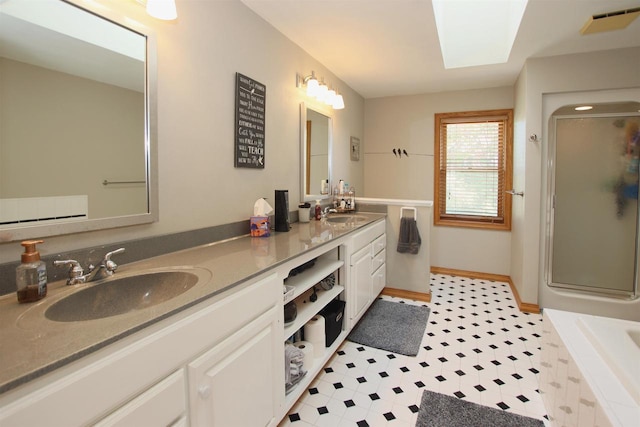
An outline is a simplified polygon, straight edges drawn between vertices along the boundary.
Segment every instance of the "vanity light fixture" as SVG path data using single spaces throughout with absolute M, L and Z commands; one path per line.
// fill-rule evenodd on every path
M 341 95 L 334 89 L 325 84 L 323 79 L 316 78 L 315 74 L 312 70 L 311 75 L 305 76 L 298 74 L 296 76 L 296 87 L 301 88 L 306 87 L 306 92 L 307 96 L 315 98 L 319 101 L 331 106 L 334 109 L 343 109 L 345 108 L 343 96 Z
M 175 20 L 177 17 L 177 11 L 176 7 L 175 0 L 146 0 L 146 10 L 149 15 L 155 18 L 163 20 Z

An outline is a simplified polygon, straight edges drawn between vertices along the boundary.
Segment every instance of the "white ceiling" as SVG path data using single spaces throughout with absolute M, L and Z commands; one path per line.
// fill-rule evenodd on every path
M 636 7 L 640 7 L 640 0 L 529 0 L 527 7 L 508 62 L 503 64 L 444 70 L 431 0 L 242 0 L 242 2 L 329 69 L 337 76 L 365 98 L 494 87 L 513 85 L 527 58 L 567 54 L 636 46 L 640 46 L 640 18 L 624 30 L 581 36 L 579 30 L 592 15 Z M 311 70 L 299 70 L 299 73 L 310 74 Z M 507 0 L 495 0 L 497 6 Z

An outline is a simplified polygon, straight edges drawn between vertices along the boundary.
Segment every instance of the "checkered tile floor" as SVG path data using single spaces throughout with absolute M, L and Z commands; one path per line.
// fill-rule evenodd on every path
M 320 426 L 339 427 L 415 426 L 423 389 L 431 390 L 492 407 L 543 420 L 546 414 L 538 389 L 542 315 L 520 313 L 508 284 L 504 283 L 450 276 L 431 275 L 432 302 L 426 304 L 431 310 L 419 353 L 414 357 L 395 354 L 345 341 L 278 427 Z M 389 300 L 412 304 L 423 303 L 399 298 L 382 297 Z

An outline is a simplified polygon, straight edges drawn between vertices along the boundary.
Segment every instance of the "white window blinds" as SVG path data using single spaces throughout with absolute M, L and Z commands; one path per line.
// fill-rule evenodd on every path
M 457 116 L 450 113 L 436 116 L 438 133 L 437 150 L 437 213 L 440 219 L 464 220 L 484 223 L 501 224 L 505 223 L 506 203 L 505 191 L 510 169 L 507 166 L 508 155 L 510 123 L 508 114 L 478 116 L 471 113 L 461 113 Z

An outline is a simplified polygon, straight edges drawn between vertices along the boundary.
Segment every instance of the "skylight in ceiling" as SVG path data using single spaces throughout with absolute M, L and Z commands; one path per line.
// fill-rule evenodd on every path
M 432 0 L 432 1 L 445 69 L 504 63 L 507 62 L 527 4 L 527 0 Z

